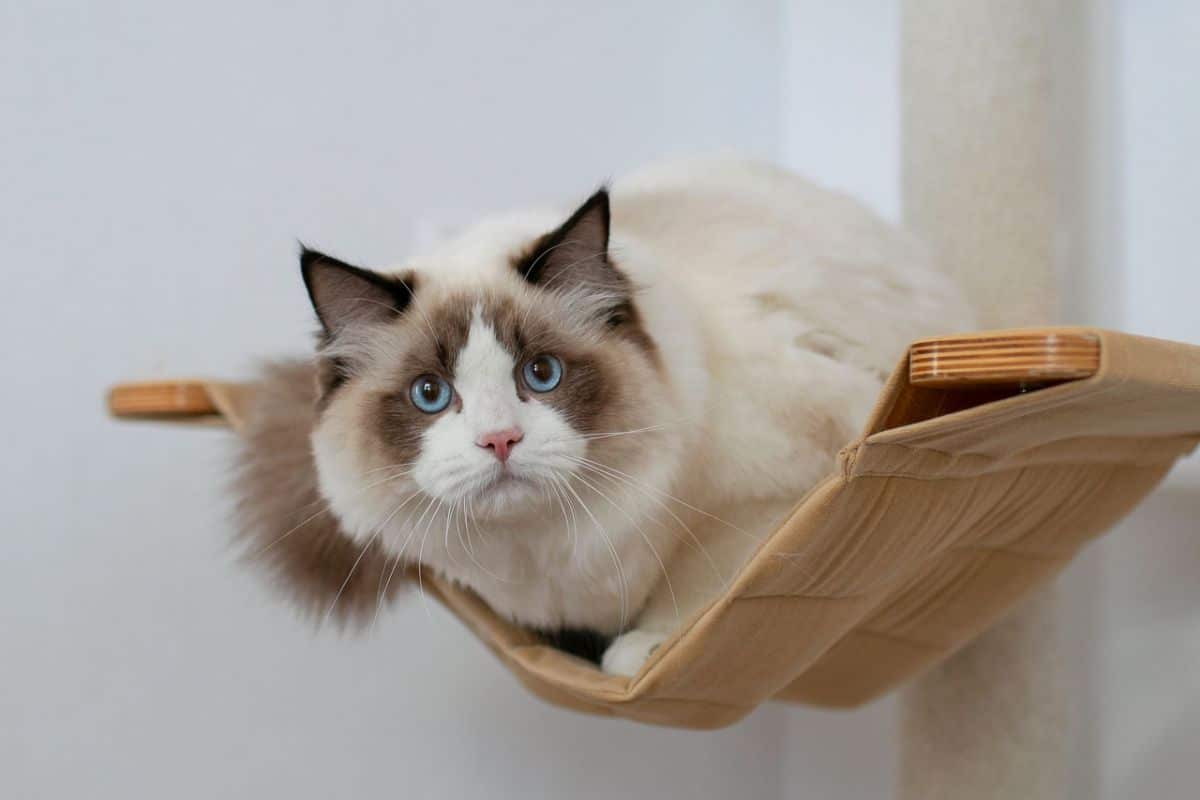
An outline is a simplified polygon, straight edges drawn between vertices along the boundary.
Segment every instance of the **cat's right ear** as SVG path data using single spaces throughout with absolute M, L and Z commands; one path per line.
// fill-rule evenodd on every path
M 412 300 L 412 282 L 380 274 L 353 266 L 311 249 L 302 248 L 300 259 L 302 275 L 312 304 L 326 336 L 331 339 L 348 330 L 390 321 L 400 315 Z

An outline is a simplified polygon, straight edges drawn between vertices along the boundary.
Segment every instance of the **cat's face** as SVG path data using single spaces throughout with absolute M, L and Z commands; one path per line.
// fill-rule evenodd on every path
M 440 273 L 437 264 L 395 277 L 366 272 L 308 250 L 303 258 L 306 283 L 324 330 L 320 356 L 322 418 L 313 440 L 322 489 L 349 531 L 361 540 L 380 532 L 387 549 L 427 561 L 437 561 L 436 544 L 419 556 L 414 545 L 432 518 L 449 529 L 455 514 L 506 525 L 556 514 L 571 476 L 605 469 L 636 473 L 643 443 L 622 433 L 655 427 L 671 409 L 654 344 L 641 326 L 632 286 L 608 256 L 608 196 L 599 192 L 559 229 L 526 241 L 516 251 L 478 255 L 495 263 L 481 265 L 468 279 L 451 267 Z

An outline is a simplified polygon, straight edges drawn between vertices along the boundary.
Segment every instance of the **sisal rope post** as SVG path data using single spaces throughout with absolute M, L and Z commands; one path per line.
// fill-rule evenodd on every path
M 1049 324 L 1059 317 L 1055 254 L 1060 188 L 1055 172 L 1056 135 L 1054 34 L 1057 3 L 1037 0 L 903 0 L 901 25 L 902 199 L 904 222 L 928 243 L 936 260 L 964 286 L 984 328 Z M 906 800 L 953 798 L 1047 800 L 1064 796 L 1066 780 L 1065 688 L 1057 661 L 1056 602 L 1050 586 L 992 630 L 906 687 L 901 702 L 899 795 Z M 1083 346 L 1063 353 L 1069 359 L 1086 358 Z M 926 356 L 916 366 L 932 370 L 937 363 Z

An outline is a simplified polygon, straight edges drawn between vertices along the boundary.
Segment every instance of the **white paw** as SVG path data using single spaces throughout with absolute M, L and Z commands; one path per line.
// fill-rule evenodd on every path
M 667 634 L 641 630 L 633 630 L 616 638 L 604 653 L 601 664 L 603 671 L 610 674 L 632 677 L 639 671 L 647 659 L 662 642 L 667 638 Z

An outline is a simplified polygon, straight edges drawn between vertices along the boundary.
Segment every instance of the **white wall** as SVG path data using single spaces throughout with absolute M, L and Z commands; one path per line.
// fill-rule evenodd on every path
M 834 3 L 817 0 L 783 0 L 785 34 L 781 77 L 783 92 L 781 157 L 787 165 L 818 182 L 860 198 L 891 221 L 900 218 L 899 181 L 900 136 L 898 82 L 900 0 L 844 0 Z
M 346 641 L 304 628 L 233 559 L 223 492 L 228 441 L 222 433 L 117 425 L 101 412 L 104 387 L 120 378 L 188 374 L 237 375 L 254 357 L 305 351 L 311 324 L 295 262 L 297 237 L 368 264 L 402 257 L 422 220 L 440 222 L 494 206 L 584 194 L 609 175 L 663 152 L 726 146 L 772 155 L 778 145 L 776 2 L 487 4 L 444 2 L 309 3 L 289 12 L 269 4 L 5 3 L 0 11 L 0 219 L 3 247 L 4 458 L 0 460 L 4 535 L 0 552 L 0 797 L 488 797 L 639 796 L 658 789 L 694 798 L 778 795 L 782 711 L 768 707 L 729 731 L 693 734 L 580 717 L 532 700 L 448 615 L 412 597 L 369 641 Z
M 1200 40 L 1200 5 L 1182 0 L 1118 0 L 1121 50 L 1124 64 L 1118 89 L 1122 98 L 1121 135 L 1126 144 L 1121 186 L 1125 221 L 1125 264 L 1128 276 L 1124 319 L 1129 330 L 1154 336 L 1200 343 L 1200 318 L 1193 299 L 1200 295 L 1200 263 L 1195 245 L 1200 212 L 1197 194 L 1200 181 L 1200 55 L 1195 44 Z
M 1133 797 L 1180 798 L 1194 796 L 1200 743 L 1200 523 L 1200 457 L 1194 456 L 1179 465 L 1155 494 L 1101 544 L 1096 555 L 1102 569 L 1097 714 L 1101 798 L 1108 800 Z M 1134 332 L 1200 344 L 1200 319 L 1193 299 L 1200 294 L 1200 266 L 1195 245 L 1198 217 L 1197 189 L 1200 185 L 1200 94 L 1196 77 L 1200 75 L 1200 6 L 1180 0 L 1120 0 L 1116 3 L 1120 57 L 1120 137 L 1124 145 L 1120 185 L 1122 201 L 1121 327 Z

